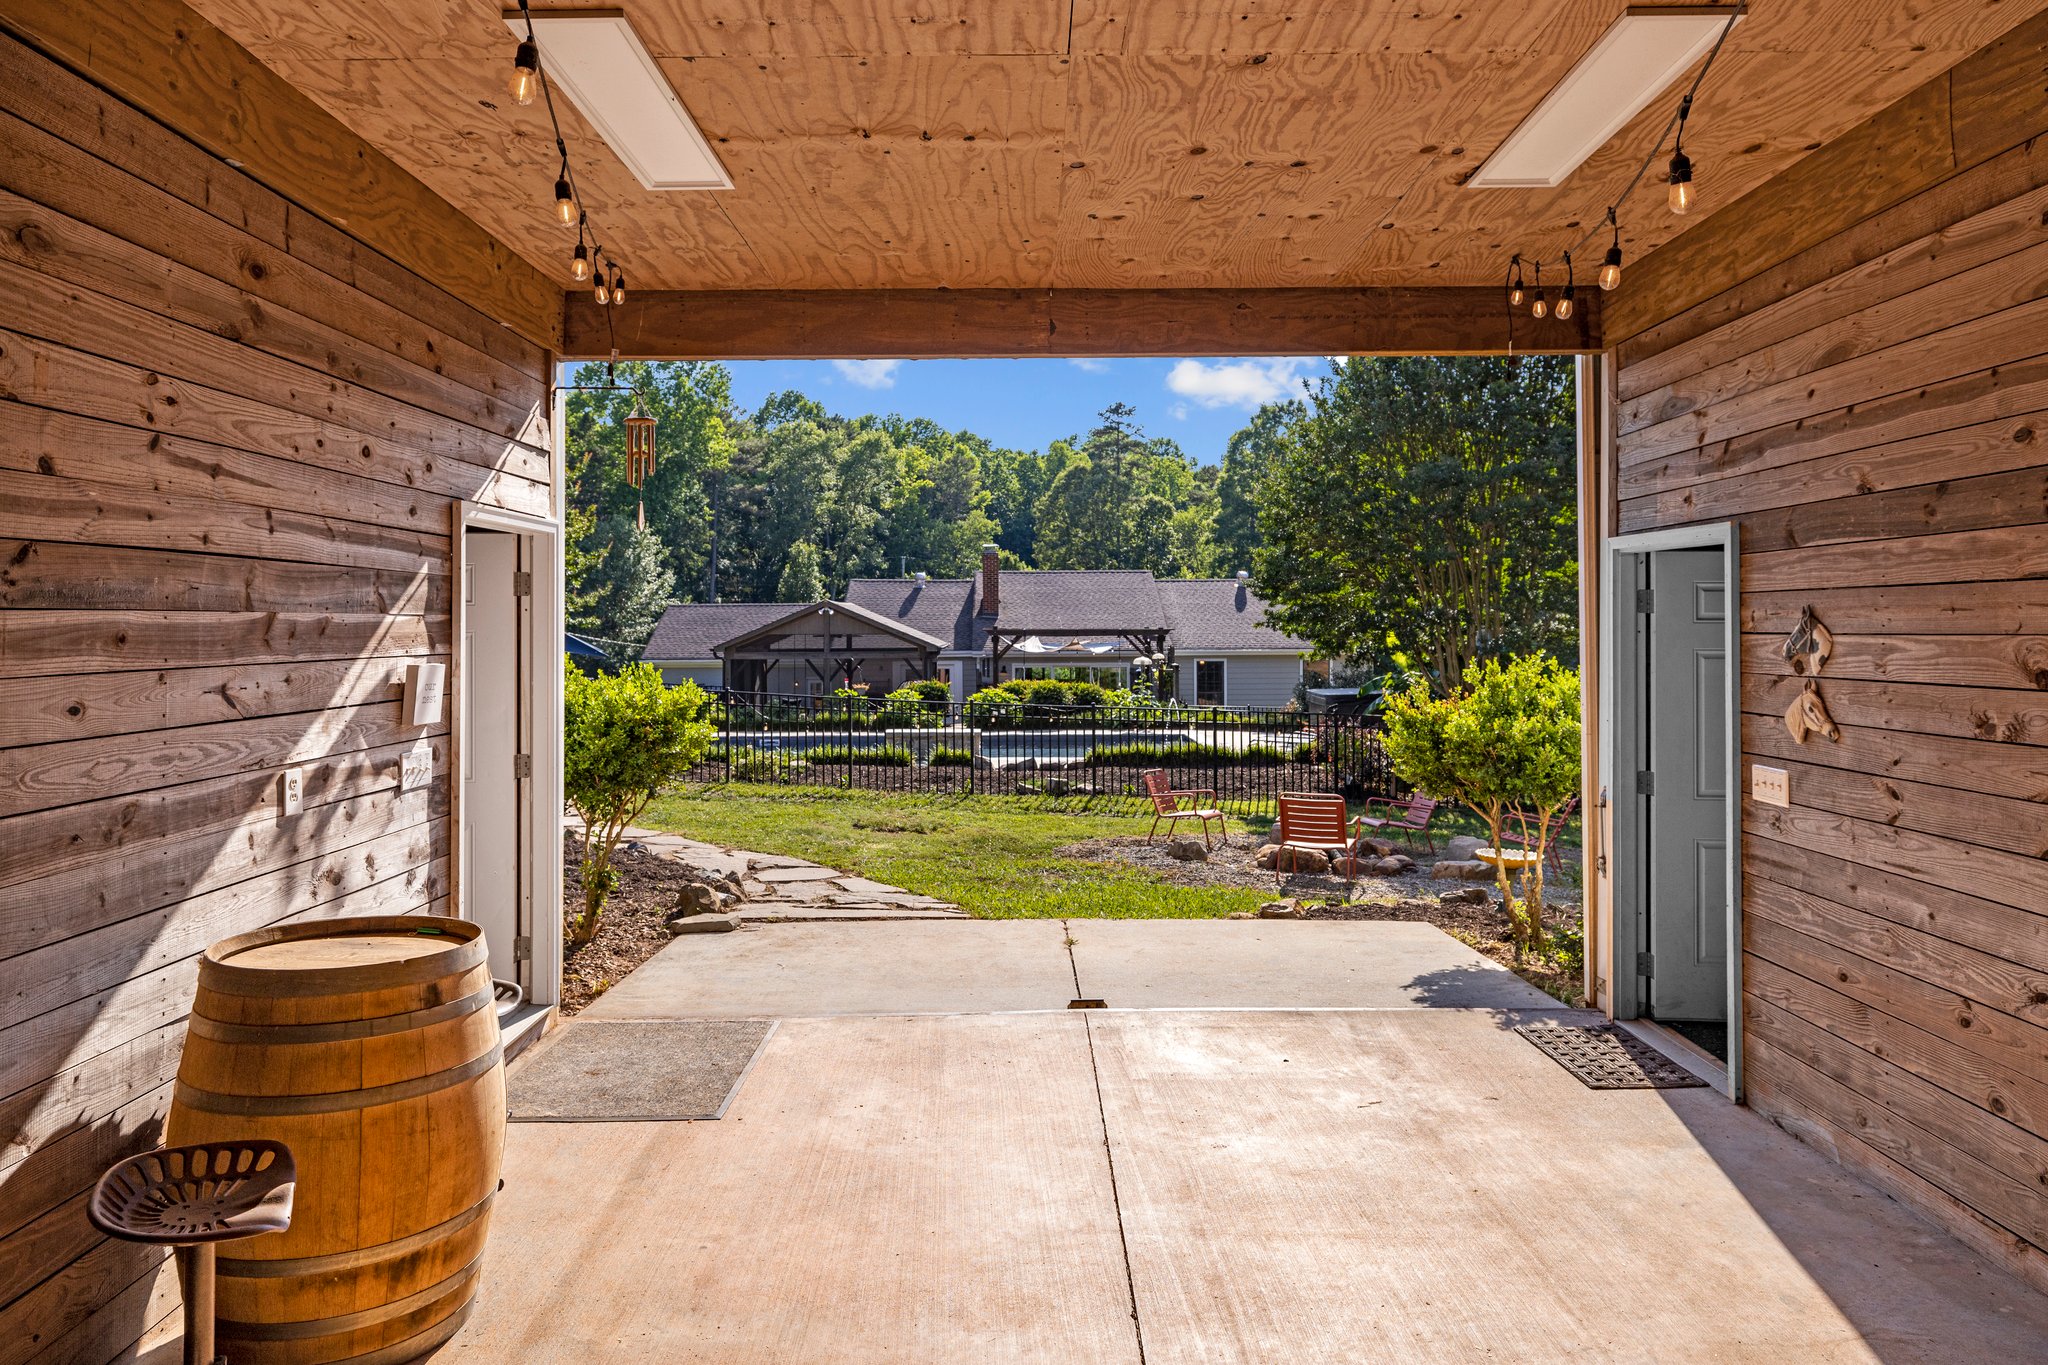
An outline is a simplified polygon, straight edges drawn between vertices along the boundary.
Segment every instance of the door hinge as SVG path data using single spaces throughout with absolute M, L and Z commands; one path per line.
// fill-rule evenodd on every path
M 1636 971 L 1639 976 L 1650 977 L 1654 976 L 1654 955 L 1649 952 L 1637 952 L 1636 957 Z
M 513 756 L 513 776 L 517 779 L 530 779 L 532 775 L 532 757 L 528 754 L 518 754 Z
M 1642 770 L 1636 774 L 1636 790 L 1638 795 L 1649 796 L 1654 795 L 1655 787 L 1654 771 Z
M 513 576 L 513 594 L 518 597 L 528 597 L 532 595 L 533 587 L 533 574 L 529 571 L 516 571 Z
M 531 961 L 533 957 L 533 938 L 529 935 L 520 935 L 514 937 L 513 950 L 515 961 Z
M 1635 611 L 1640 614 L 1654 614 L 1654 590 L 1645 588 L 1636 590 L 1635 603 Z

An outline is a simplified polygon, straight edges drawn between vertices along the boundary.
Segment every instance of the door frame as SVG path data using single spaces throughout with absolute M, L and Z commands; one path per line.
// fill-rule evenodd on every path
M 1647 866 L 1640 853 L 1647 810 L 1631 776 L 1624 785 L 1616 775 L 1634 773 L 1640 766 L 1636 704 L 1647 663 L 1634 606 L 1638 563 L 1648 554 L 1668 550 L 1719 549 L 1723 554 L 1725 734 L 1727 935 L 1728 1047 L 1724 1093 L 1739 1102 L 1743 1096 L 1741 819 L 1742 811 L 1740 537 L 1736 523 L 1723 522 L 1610 537 L 1603 542 L 1600 567 L 1606 590 L 1600 594 L 1599 782 L 1611 796 L 1613 828 L 1610 843 L 1612 916 L 1608 967 L 1613 1016 L 1620 1020 L 1640 1017 L 1644 1004 L 1634 963 L 1641 941 Z
M 463 836 L 464 756 L 467 742 L 465 618 L 469 571 L 467 531 L 486 530 L 510 534 L 521 539 L 519 561 L 532 580 L 522 613 L 523 656 L 533 662 L 522 681 L 518 703 L 521 745 L 532 759 L 520 816 L 524 826 L 521 861 L 522 919 L 532 943 L 525 986 L 530 1003 L 558 1005 L 562 970 L 562 668 L 560 664 L 564 597 L 562 528 L 558 522 L 459 500 L 454 513 L 451 669 L 446 694 L 453 713 L 450 765 L 452 913 L 467 919 L 468 849 Z

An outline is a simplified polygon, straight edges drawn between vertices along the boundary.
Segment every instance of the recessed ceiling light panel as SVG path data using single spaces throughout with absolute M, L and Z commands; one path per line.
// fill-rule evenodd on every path
M 547 80 L 569 98 L 644 186 L 651 190 L 728 189 L 733 185 L 709 144 L 620 10 L 533 10 L 531 17 Z M 523 40 L 526 18 L 514 9 L 503 14 L 507 27 Z
M 1466 183 L 1479 188 L 1553 187 L 1559 185 L 1591 155 L 1709 51 L 1739 6 L 1636 7 L 1627 10 Z

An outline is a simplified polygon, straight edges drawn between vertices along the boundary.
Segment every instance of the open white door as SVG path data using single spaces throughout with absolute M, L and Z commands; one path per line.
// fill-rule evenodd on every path
M 462 804 L 461 897 L 464 916 L 484 927 L 493 977 L 527 986 L 520 951 L 526 944 L 524 868 L 525 801 L 532 765 L 522 750 L 522 704 L 528 667 L 520 573 L 520 538 L 509 533 L 471 527 L 464 532 L 466 571 L 464 582 L 462 696 L 464 727 L 461 757 Z

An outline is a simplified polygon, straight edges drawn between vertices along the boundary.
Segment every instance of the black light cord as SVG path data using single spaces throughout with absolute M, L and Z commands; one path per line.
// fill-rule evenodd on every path
M 1689 117 L 1696 94 L 1719 54 L 1734 25 L 1746 12 L 1746 6 L 1738 5 L 1731 8 L 1729 16 L 1695 79 L 1623 191 L 1609 207 L 1604 218 L 1575 243 L 1566 256 L 1580 253 L 1606 226 L 1613 225 L 1618 246 L 1618 212 L 1639 186 L 1644 176 L 1661 151 L 1665 141 L 1676 129 L 1681 142 L 1685 120 Z M 1681 149 L 1673 142 L 1674 155 Z

